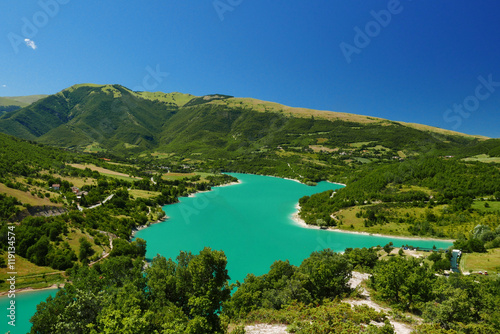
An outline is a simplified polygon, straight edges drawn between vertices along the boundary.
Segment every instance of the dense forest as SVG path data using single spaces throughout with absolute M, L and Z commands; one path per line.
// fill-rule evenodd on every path
M 355 208 L 357 218 L 363 219 L 365 229 L 370 231 L 370 227 L 392 223 L 406 228 L 410 235 L 461 238 L 465 237 L 462 232 L 450 228 L 464 222 L 485 225 L 493 231 L 500 225 L 498 212 L 484 210 L 484 206 L 489 207 L 488 201 L 497 203 L 500 199 L 500 171 L 496 166 L 472 161 L 465 162 L 455 158 L 446 159 L 434 156 L 419 156 L 405 161 L 362 167 L 349 176 L 348 186 L 333 193 L 329 191 L 300 199 L 301 216 L 307 223 L 316 225 L 320 223 L 329 226 L 339 226 L 347 229 L 349 223 L 332 217 L 337 213 L 349 208 Z M 424 214 L 417 216 L 407 214 L 419 210 Z M 482 203 L 482 208 L 474 207 L 474 203 Z
M 377 261 L 378 255 L 374 250 L 348 250 L 343 255 L 327 250 L 315 252 L 298 267 L 282 261 L 275 262 L 267 274 L 257 277 L 250 273 L 243 283 L 230 285 L 227 269 L 227 260 L 223 252 L 206 248 L 196 255 L 181 252 L 175 261 L 159 256 L 153 259 L 149 267 L 143 272 L 143 253 L 116 256 L 92 267 L 76 266 L 70 270 L 71 283 L 58 292 L 56 296 L 39 305 L 32 319 L 32 333 L 164 333 L 226 333 L 229 324 L 237 325 L 232 333 L 244 333 L 243 324 L 258 322 L 279 322 L 287 325 L 291 333 L 393 333 L 394 329 L 387 319 L 389 315 L 365 306 L 352 306 L 340 299 L 347 297 L 356 298 L 358 292 L 347 285 L 354 267 L 372 273 L 368 286 L 377 300 L 383 301 L 402 311 L 409 310 L 425 319 L 424 323 L 416 326 L 416 333 L 493 333 L 499 330 L 500 279 L 480 279 L 454 274 L 448 278 L 435 276 L 437 270 L 418 259 L 395 256 L 387 260 Z M 436 264 L 443 257 L 437 252 L 433 259 Z

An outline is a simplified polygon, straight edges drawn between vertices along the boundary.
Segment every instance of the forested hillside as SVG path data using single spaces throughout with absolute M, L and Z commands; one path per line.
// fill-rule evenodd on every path
M 434 156 L 421 156 L 400 162 L 363 167 L 349 174 L 348 187 L 339 190 L 334 194 L 327 192 L 300 199 L 302 218 L 311 225 L 321 222 L 327 225 L 349 230 L 361 230 L 388 234 L 443 237 L 458 239 L 467 237 L 471 229 L 478 225 L 488 226 L 493 231 L 500 225 L 499 211 L 488 210 L 489 206 L 500 201 L 500 169 L 495 165 Z
M 59 282 L 63 281 L 60 270 L 71 268 L 75 263 L 87 263 L 98 260 L 108 254 L 115 256 L 136 253 L 135 243 L 128 243 L 133 230 L 137 227 L 161 220 L 165 215 L 160 206 L 176 202 L 179 197 L 198 191 L 208 190 L 213 186 L 235 181 L 231 176 L 216 174 L 188 174 L 184 177 L 164 176 L 166 170 L 143 163 L 132 164 L 123 162 L 108 163 L 109 159 L 104 160 L 89 154 L 77 153 L 24 141 L 0 133 L 0 287 L 4 289 L 7 270 L 4 266 L 7 261 L 8 233 L 14 229 L 18 241 L 16 255 L 21 262 L 28 261 L 38 266 L 20 276 L 22 282 L 19 287 L 28 286 L 42 286 L 55 281 L 40 282 L 30 276 L 39 271 L 47 272 L 46 266 L 52 268 L 51 277 L 58 277 Z

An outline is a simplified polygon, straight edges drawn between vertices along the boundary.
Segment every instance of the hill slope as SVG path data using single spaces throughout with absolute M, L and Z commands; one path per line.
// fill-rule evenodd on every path
M 42 98 L 47 97 L 47 95 L 33 95 L 29 96 L 6 97 L 0 97 L 0 117 L 6 113 L 20 109 L 27 106 L 32 103 L 37 101 Z
M 21 107 L 25 107 L 39 100 L 48 96 L 49 95 L 31 95 L 27 96 L 23 96 L 5 97 L 0 97 L 0 106 L 5 106 L 12 105 Z
M 160 152 L 196 155 L 202 159 L 231 158 L 273 152 L 278 155 L 292 151 L 305 153 L 312 152 L 331 152 L 359 149 L 365 153 L 375 153 L 374 157 L 405 156 L 433 149 L 445 151 L 477 145 L 486 138 L 467 135 L 421 125 L 409 124 L 360 115 L 288 107 L 275 103 L 246 98 L 237 98 L 219 94 L 200 97 L 182 93 L 134 92 L 120 85 L 81 84 L 73 86 L 58 93 L 41 99 L 24 108 L 10 112 L 0 117 L 0 132 L 50 145 L 93 152 L 105 151 L 121 155 L 131 155 Z

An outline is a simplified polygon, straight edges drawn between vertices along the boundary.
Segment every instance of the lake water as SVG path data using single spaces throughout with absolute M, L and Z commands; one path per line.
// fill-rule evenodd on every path
M 52 289 L 48 290 L 44 290 L 38 291 L 17 293 L 15 299 L 16 315 L 16 326 L 14 327 L 8 324 L 9 319 L 6 316 L 10 313 L 7 309 L 10 305 L 10 299 L 5 296 L 0 297 L 0 313 L 1 317 L 0 324 L 0 334 L 5 334 L 8 330 L 12 334 L 25 334 L 30 331 L 31 327 L 30 319 L 36 311 L 36 306 L 41 302 L 46 300 L 49 296 L 53 296 L 57 293 L 57 289 Z
M 242 174 L 230 174 L 241 180 L 240 184 L 215 188 L 210 192 L 200 193 L 188 198 L 181 198 L 179 203 L 163 207 L 170 219 L 162 223 L 153 225 L 146 229 L 137 232 L 136 236 L 147 240 L 147 257 L 151 259 L 158 254 L 174 260 L 182 249 L 196 254 L 206 246 L 224 251 L 228 259 L 228 270 L 232 282 L 238 280 L 242 282 L 248 273 L 259 275 L 266 273 L 273 262 L 277 260 L 289 260 L 293 265 L 298 265 L 314 251 L 330 248 L 336 251 L 342 251 L 349 247 L 368 247 L 387 244 L 392 241 L 396 247 L 407 243 L 413 246 L 447 248 L 452 243 L 441 241 L 417 240 L 413 239 L 403 240 L 397 238 L 370 236 L 304 228 L 292 220 L 299 199 L 304 196 L 332 189 L 338 189 L 342 186 L 322 181 L 314 187 L 304 185 L 294 181 L 271 177 Z M 36 310 L 36 305 L 51 295 L 55 296 L 56 290 L 47 290 L 38 292 L 20 293 L 16 296 L 16 328 L 9 327 L 6 318 L 9 299 L 0 296 L 1 321 L 0 326 L 0 334 L 10 330 L 12 334 L 26 334 L 31 328 L 29 320 Z
M 405 240 L 394 238 L 363 235 L 304 228 L 292 220 L 292 215 L 297 211 L 295 207 L 301 197 L 332 189 L 340 189 L 341 185 L 324 182 L 312 187 L 290 180 L 272 177 L 242 174 L 230 174 L 241 180 L 240 184 L 215 188 L 210 192 L 200 193 L 188 198 L 181 198 L 179 203 L 163 207 L 169 219 L 162 223 L 153 225 L 146 229 L 139 231 L 135 236 L 147 240 L 147 257 L 151 259 L 158 254 L 174 260 L 182 249 L 196 254 L 206 246 L 218 250 L 223 250 L 228 258 L 228 270 L 232 282 L 238 280 L 242 282 L 248 273 L 259 275 L 266 273 L 273 262 L 277 260 L 289 260 L 293 265 L 298 265 L 314 251 L 330 248 L 335 251 L 343 251 L 348 247 L 368 247 L 387 244 L 392 241 L 396 247 L 407 243 L 413 246 L 447 248 L 452 243 L 442 241 L 420 240 L 413 239 Z

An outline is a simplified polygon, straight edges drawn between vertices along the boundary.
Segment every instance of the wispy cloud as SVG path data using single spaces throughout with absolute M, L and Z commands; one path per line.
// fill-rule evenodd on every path
M 2 88 L 6 88 L 8 86 L 4 84 L 3 83 Z
M 38 49 L 37 48 L 37 47 L 34 41 L 31 40 L 27 38 L 23 41 L 25 41 L 26 45 L 34 50 Z

